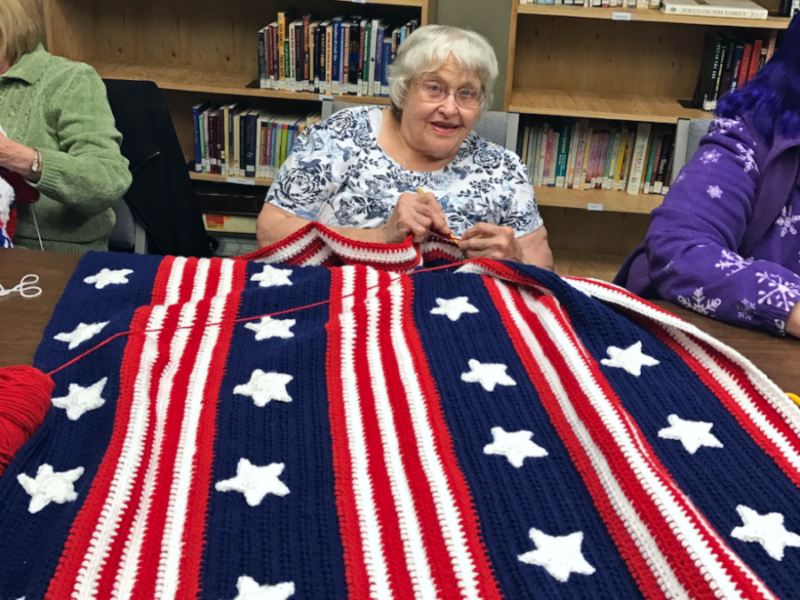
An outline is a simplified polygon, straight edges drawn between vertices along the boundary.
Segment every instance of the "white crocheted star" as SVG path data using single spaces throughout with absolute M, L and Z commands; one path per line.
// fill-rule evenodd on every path
M 234 600 L 285 600 L 295 594 L 295 587 L 293 582 L 284 582 L 273 585 L 259 585 L 255 580 L 248 576 L 240 576 L 237 581 L 237 588 L 238 594 Z
M 641 373 L 642 366 L 654 366 L 660 364 L 658 360 L 642 352 L 642 342 L 639 341 L 624 349 L 613 346 L 607 347 L 607 353 L 610 358 L 605 358 L 601 360 L 602 364 L 609 367 L 620 368 L 633 375 L 638 377 Z
M 82 386 L 76 383 L 70 383 L 68 389 L 68 394 L 65 396 L 52 398 L 52 404 L 57 408 L 65 409 L 68 419 L 75 421 L 79 419 L 84 413 L 98 408 L 104 405 L 105 401 L 101 395 L 107 382 L 108 378 L 104 377 L 95 383 L 87 387 Z
M 503 364 L 487 363 L 482 363 L 475 359 L 469 359 L 468 364 L 471 370 L 461 374 L 461 380 L 468 383 L 479 382 L 486 391 L 490 392 L 494 391 L 496 385 L 511 386 L 515 386 L 516 382 L 506 373 L 507 365 Z
M 293 376 L 287 374 L 274 372 L 265 372 L 260 369 L 255 369 L 251 374 L 248 383 L 236 385 L 232 393 L 251 397 L 255 405 L 259 407 L 263 407 L 273 400 L 284 402 L 291 402 L 292 398 L 287 391 L 286 386 L 293 380 Z
M 73 484 L 84 474 L 84 467 L 79 467 L 63 472 L 55 472 L 49 463 L 43 463 L 38 469 L 34 479 L 24 473 L 17 476 L 18 481 L 25 491 L 31 498 L 28 509 L 30 513 L 35 514 L 52 502 L 59 504 L 73 501 L 78 498 Z
M 294 337 L 291 328 L 297 321 L 293 319 L 277 319 L 267 316 L 261 318 L 258 322 L 250 322 L 245 324 L 245 328 L 255 332 L 255 340 L 260 341 L 275 337 L 286 339 Z
M 264 265 L 262 271 L 251 276 L 250 280 L 258 282 L 260 287 L 267 287 L 288 285 L 292 285 L 290 278 L 293 271 L 290 269 L 277 268 L 270 265 Z
M 92 285 L 97 289 L 102 289 L 109 285 L 119 285 L 129 283 L 127 276 L 135 271 L 126 268 L 115 270 L 111 270 L 107 268 L 102 268 L 98 273 L 88 276 L 83 279 L 84 283 Z
M 106 321 L 87 324 L 82 322 L 71 332 L 61 332 L 53 336 L 55 340 L 68 343 L 68 348 L 71 350 L 98 334 L 110 322 Z
M 723 448 L 723 444 L 710 432 L 713 426 L 713 423 L 698 421 L 685 420 L 674 414 L 671 414 L 667 417 L 671 427 L 659 429 L 658 435 L 660 438 L 680 441 L 687 452 L 694 454 L 699 448 L 704 446 L 708 447 Z
M 746 505 L 737 505 L 736 510 L 744 524 L 733 529 L 731 533 L 732 537 L 745 542 L 756 542 L 762 545 L 769 556 L 776 560 L 782 561 L 786 547 L 800 547 L 800 535 L 787 530 L 784 525 L 784 515 L 776 512 L 760 514 Z
M 235 491 L 243 494 L 248 505 L 252 507 L 259 505 L 266 495 L 273 494 L 281 497 L 290 494 L 289 488 L 278 478 L 284 469 L 284 463 L 274 463 L 264 466 L 253 465 L 247 458 L 240 458 L 237 465 L 237 473 L 235 477 L 216 482 L 215 489 L 220 492 Z
M 523 563 L 541 566 L 546 569 L 549 574 L 562 583 L 567 582 L 572 573 L 590 575 L 594 573 L 595 569 L 582 555 L 581 546 L 583 539 L 583 532 L 579 531 L 563 536 L 550 536 L 535 528 L 530 528 L 529 535 L 537 549 L 522 554 L 517 557 Z
M 464 314 L 474 314 L 480 311 L 470 303 L 468 297 L 464 296 L 460 296 L 450 299 L 436 298 L 437 307 L 432 309 L 430 313 L 436 315 L 445 315 L 450 321 L 456 321 Z
M 522 430 L 511 432 L 505 431 L 502 427 L 496 426 L 491 429 L 493 440 L 492 444 L 487 444 L 483 450 L 486 455 L 498 455 L 505 456 L 511 465 L 517 468 L 522 467 L 525 458 L 543 457 L 549 455 L 546 450 L 532 441 L 533 432 L 526 430 Z

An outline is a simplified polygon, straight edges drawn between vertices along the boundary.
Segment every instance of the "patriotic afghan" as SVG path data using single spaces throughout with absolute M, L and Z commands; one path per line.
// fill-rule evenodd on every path
M 0 596 L 12 598 L 319 598 L 746 597 L 797 596 L 800 561 L 800 412 L 768 379 L 739 355 L 669 314 L 606 284 L 488 260 L 440 270 L 405 273 L 374 269 L 364 261 L 405 270 L 419 261 L 399 247 L 390 256 L 375 248 L 355 248 L 312 227 L 257 260 L 163 258 L 95 253 L 82 258 L 45 332 L 35 364 L 48 371 L 118 331 L 140 332 L 118 339 L 54 376 L 53 406 L 44 424 L 0 477 Z M 301 265 L 321 253 L 345 266 L 273 266 L 274 258 Z

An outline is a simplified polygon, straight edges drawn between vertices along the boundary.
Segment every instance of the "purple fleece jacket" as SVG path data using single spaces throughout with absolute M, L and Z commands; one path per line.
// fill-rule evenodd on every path
M 747 327 L 764 329 L 782 336 L 788 315 L 800 298 L 800 193 L 795 173 L 769 167 L 779 143 L 782 147 L 800 144 L 800 139 L 788 140 L 777 136 L 772 146 L 764 142 L 747 120 L 721 118 L 713 121 L 698 150 L 677 177 L 662 205 L 653 212 L 651 225 L 642 248 L 628 260 L 615 281 L 638 294 L 663 298 L 710 317 Z M 752 250 L 743 256 L 742 242 L 751 219 L 761 174 L 769 172 L 768 178 L 795 177 L 782 209 L 764 235 L 752 245 Z M 769 203 L 762 200 L 758 204 L 762 209 Z

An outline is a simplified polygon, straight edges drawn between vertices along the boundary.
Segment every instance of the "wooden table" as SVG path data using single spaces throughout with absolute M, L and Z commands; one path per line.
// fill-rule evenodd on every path
M 22 249 L 0 250 L 0 285 L 7 289 L 16 286 L 24 275 L 31 273 L 39 275 L 38 285 L 42 290 L 42 294 L 35 298 L 23 298 L 17 293 L 0 297 L 0 366 L 31 364 L 43 332 L 52 312 L 80 258 L 78 254 L 63 254 Z
M 25 299 L 16 294 L 0 298 L 0 367 L 15 364 L 31 364 L 45 326 L 66 284 L 80 257 L 76 255 L 37 252 L 30 250 L 0 250 L 0 284 L 7 288 L 14 287 L 25 273 L 37 273 L 40 277 L 39 285 L 44 292 L 37 298 Z M 789 338 L 780 339 L 763 333 L 730 326 L 660 301 L 661 306 L 673 312 L 736 349 L 752 361 L 785 390 L 800 393 L 800 340 Z M 560 273 L 578 276 L 589 276 L 605 279 L 612 278 L 619 263 L 619 257 L 597 257 L 591 261 L 573 258 L 565 254 L 558 256 L 557 267 Z

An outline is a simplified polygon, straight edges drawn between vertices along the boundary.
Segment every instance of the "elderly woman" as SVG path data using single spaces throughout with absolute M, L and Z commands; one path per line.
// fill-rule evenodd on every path
M 628 259 L 615 280 L 638 294 L 665 298 L 708 316 L 746 327 L 763 329 L 779 335 L 788 334 L 800 337 L 800 187 L 797 180 L 800 167 L 800 16 L 795 16 L 775 56 L 747 85 L 720 99 L 717 114 L 694 157 L 689 161 L 671 188 L 662 206 L 655 210 L 644 244 Z
M 258 220 L 257 233 L 260 245 L 268 245 L 296 231 L 310 221 L 320 222 L 355 240 L 396 244 L 411 235 L 417 243 L 433 234 L 462 236 L 459 246 L 468 257 L 488 256 L 552 267 L 552 256 L 525 167 L 514 153 L 482 139 L 471 130 L 483 111 L 491 102 L 491 90 L 498 71 L 494 50 L 480 34 L 452 27 L 433 25 L 419 28 L 402 43 L 389 73 L 391 108 L 355 107 L 337 112 L 299 137 L 269 192 Z
M 115 127 L 102 80 L 90 66 L 50 55 L 40 44 L 42 23 L 40 0 L 0 0 L 0 125 L 8 134 L 0 134 L 0 166 L 24 176 L 41 194 L 37 203 L 20 206 L 15 244 L 49 250 L 81 252 L 91 249 L 106 249 L 114 219 L 113 205 L 127 190 L 132 180 L 127 161 L 120 153 L 121 136 Z

